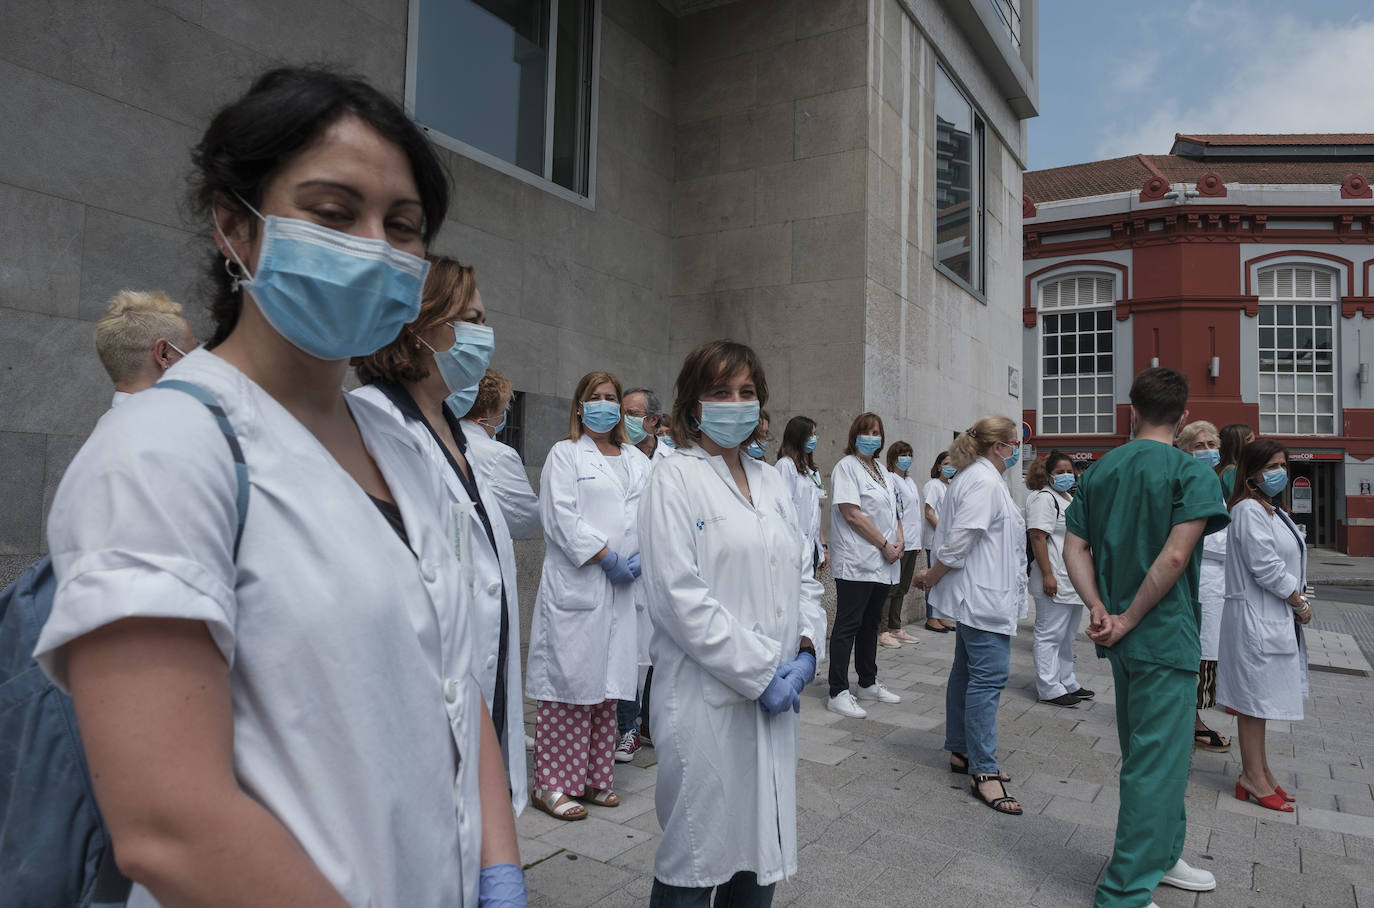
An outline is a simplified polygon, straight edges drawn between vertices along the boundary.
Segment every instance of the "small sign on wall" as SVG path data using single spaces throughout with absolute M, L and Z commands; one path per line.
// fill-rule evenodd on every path
M 1021 380 L 1020 369 L 1009 365 L 1008 370 L 1008 395 L 1019 399 L 1021 391 Z
M 1292 482 L 1292 512 L 1298 514 L 1312 514 L 1312 490 L 1310 480 L 1304 477 L 1299 477 Z

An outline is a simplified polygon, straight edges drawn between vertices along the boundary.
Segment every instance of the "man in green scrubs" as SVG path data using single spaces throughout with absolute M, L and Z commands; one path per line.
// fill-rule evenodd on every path
M 1191 756 L 1191 733 L 1195 716 L 1197 662 L 1200 658 L 1198 589 L 1202 536 L 1230 523 L 1216 476 L 1193 457 L 1173 447 L 1174 436 L 1187 417 L 1188 379 L 1177 371 L 1155 367 L 1138 374 L 1130 391 L 1134 440 L 1106 454 L 1084 476 L 1066 515 L 1068 531 L 1063 554 L 1073 585 L 1091 611 L 1087 634 L 1112 666 L 1122 760 L 1118 822 L 1113 856 L 1096 894 L 1095 908 L 1145 908 L 1153 905 L 1152 892 L 1160 882 L 1194 891 L 1210 891 L 1217 885 L 1212 874 L 1188 866 L 1181 858 L 1186 828 L 1184 802 Z

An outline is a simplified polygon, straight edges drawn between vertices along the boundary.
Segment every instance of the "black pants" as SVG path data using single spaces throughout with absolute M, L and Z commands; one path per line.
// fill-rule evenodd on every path
M 886 600 L 892 590 L 892 585 L 873 582 L 843 580 L 836 578 L 837 612 L 830 639 L 829 695 L 833 697 L 849 688 L 849 662 L 852 649 L 860 687 L 870 687 L 877 678 L 877 638 Z

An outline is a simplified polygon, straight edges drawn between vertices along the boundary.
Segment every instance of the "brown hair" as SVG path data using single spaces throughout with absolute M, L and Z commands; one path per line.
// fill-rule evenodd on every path
M 576 441 L 581 438 L 585 431 L 579 413 L 580 406 L 598 385 L 609 382 L 613 385 L 617 404 L 623 400 L 622 386 L 619 380 L 611 373 L 604 371 L 594 371 L 583 376 L 575 390 L 571 407 L 568 440 Z M 623 419 L 611 429 L 607 440 L 616 445 L 627 444 Z
M 1270 499 L 1251 484 L 1250 477 L 1263 471 L 1266 464 L 1278 453 L 1283 453 L 1286 463 L 1288 459 L 1287 448 L 1269 437 L 1256 440 L 1245 447 L 1241 454 L 1235 477 L 1233 492 L 1227 504 L 1228 510 L 1234 509 L 1236 504 L 1246 499 L 1254 499 L 1260 502 L 1269 513 L 1273 513 L 1275 507 L 1281 507 L 1277 501 Z
M 844 455 L 857 455 L 856 440 L 859 435 L 863 433 L 863 428 L 876 423 L 877 432 L 885 445 L 885 431 L 881 417 L 871 411 L 867 411 L 858 415 L 851 424 L 847 438 L 847 444 L 844 450 Z M 883 446 L 881 443 L 879 449 L 874 454 L 875 459 Z
M 803 415 L 799 415 L 791 418 L 785 426 L 778 459 L 786 458 L 791 459 L 800 474 L 816 471 L 813 455 L 805 450 L 805 445 L 817 426 L 815 421 Z
M 1050 486 L 1052 481 L 1051 472 L 1057 467 L 1060 462 L 1068 462 L 1071 466 L 1074 462 L 1067 454 L 1054 450 L 1044 457 L 1034 459 L 1027 469 L 1024 479 L 1027 488 L 1033 490 L 1041 490 Z
M 747 369 L 754 384 L 761 414 L 768 398 L 767 384 L 762 365 L 756 353 L 747 345 L 725 339 L 702 343 L 686 356 L 674 386 L 674 398 L 669 425 L 671 435 L 676 445 L 685 448 L 700 442 L 701 432 L 696 413 L 701 396 L 715 384 L 734 375 L 742 369 Z M 763 440 L 757 426 L 754 433 L 740 444 L 745 445 L 752 441 Z
M 949 451 L 942 451 L 937 455 L 932 464 L 930 471 L 930 478 L 934 479 L 942 477 L 942 467 L 945 461 L 949 459 Z
M 475 269 L 447 256 L 431 254 L 426 256 L 431 266 L 424 286 L 420 311 L 416 319 L 406 326 L 394 340 L 374 353 L 353 360 L 360 383 L 368 384 L 381 380 L 400 382 L 418 382 L 428 377 L 431 352 L 419 339 L 420 335 L 439 325 L 452 320 L 449 314 L 456 305 L 460 314 L 472 299 L 477 289 Z
M 914 460 L 914 451 L 911 445 L 904 441 L 896 441 L 888 449 L 886 458 L 887 471 L 897 473 L 896 459 L 903 454 L 913 456 Z
M 1219 433 L 1220 445 L 1220 461 L 1217 469 L 1219 473 L 1229 467 L 1237 464 L 1243 451 L 1247 444 L 1247 439 L 1253 438 L 1255 433 L 1248 424 L 1234 423 L 1223 427 Z
M 1175 370 L 1163 367 L 1150 367 L 1138 374 L 1132 384 L 1129 395 L 1131 403 L 1142 421 L 1148 424 L 1160 426 L 1172 426 L 1180 420 L 1185 412 L 1189 393 L 1189 386 L 1186 376 Z
M 468 418 L 476 419 L 490 417 L 504 409 L 502 402 L 508 403 L 512 393 L 512 383 L 496 370 L 488 368 L 480 381 L 477 395 L 467 414 Z
M 957 437 L 950 447 L 950 460 L 958 470 L 963 470 L 979 458 L 986 455 L 996 443 L 1003 442 L 1016 445 L 1016 423 L 1006 417 L 994 415 L 984 415 L 973 426 Z

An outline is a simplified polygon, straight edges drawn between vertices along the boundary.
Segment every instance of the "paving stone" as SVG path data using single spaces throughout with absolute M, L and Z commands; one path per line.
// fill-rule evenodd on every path
M 542 836 L 541 840 L 575 853 L 599 861 L 608 861 L 637 845 L 651 839 L 653 834 L 630 826 L 608 821 L 593 813 L 583 820 L 565 823 L 563 827 Z
M 630 884 L 636 875 L 605 863 L 565 852 L 549 858 L 526 871 L 526 884 L 531 896 L 531 906 L 536 896 L 545 900 L 542 904 L 567 908 L 577 908 L 598 904 L 603 897 Z
M 1297 813 L 1298 820 L 1301 825 L 1374 839 L 1374 817 L 1359 816 L 1339 813 L 1331 810 L 1303 808 L 1299 805 Z
M 1353 884 L 1341 878 L 1325 878 L 1309 874 L 1294 874 L 1262 864 L 1255 866 L 1254 886 L 1257 891 L 1287 897 L 1289 905 L 1307 908 L 1356 908 Z

